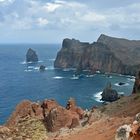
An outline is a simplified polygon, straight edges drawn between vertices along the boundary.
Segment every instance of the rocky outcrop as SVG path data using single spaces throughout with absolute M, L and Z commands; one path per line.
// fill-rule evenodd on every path
M 60 130 L 62 128 L 72 128 L 78 126 L 80 124 L 79 119 L 78 113 L 77 115 L 75 112 L 70 112 L 72 111 L 67 110 L 64 108 L 60 106 L 57 107 L 52 109 L 49 113 L 47 117 L 46 116 L 47 127 L 49 131 L 54 132 Z
M 43 65 L 42 64 L 39 68 L 40 71 L 45 71 L 45 68 L 47 68 Z
M 10 127 L 8 128 L 15 127 L 19 127 L 19 123 L 24 122 L 26 121 L 26 119 L 28 124 L 28 120 L 35 120 L 33 119 L 40 121 L 38 122 L 41 126 L 41 123 L 43 123 L 46 130 L 53 132 L 60 130 L 62 128 L 73 128 L 78 126 L 81 124 L 80 121 L 84 116 L 84 111 L 79 107 L 77 107 L 74 99 L 70 99 L 68 102 L 67 107 L 65 108 L 59 105 L 55 100 L 51 99 L 52 100 L 45 100 L 41 103 L 38 103 L 32 102 L 28 100 L 23 101 L 19 104 L 17 106 L 15 110 L 10 117 L 5 126 Z
M 21 119 L 27 117 L 35 117 L 39 119 L 43 119 L 43 110 L 38 103 L 32 103 L 32 102 L 28 100 L 24 100 L 26 101 L 23 101 L 19 104 L 17 106 L 15 110 L 10 117 L 6 124 L 8 126 L 16 126 Z
M 139 117 L 140 119 L 140 113 L 136 114 L 135 118 L 132 124 L 126 125 L 126 124 L 122 126 L 120 126 L 117 130 L 115 137 L 115 140 L 140 140 L 140 122 Z
M 26 62 L 37 62 L 38 61 L 38 57 L 36 53 L 33 49 L 29 48 L 26 54 Z
M 79 66 L 82 70 L 84 69 L 89 70 L 93 72 L 98 71 L 98 70 L 102 72 L 109 72 L 125 74 L 134 75 L 140 68 L 140 54 L 139 56 L 140 50 L 140 41 L 136 41 L 111 37 L 105 35 L 101 35 L 97 41 L 91 44 L 87 43 L 84 43 L 74 39 L 64 39 L 62 44 L 62 48 L 58 53 L 56 59 L 54 63 L 54 66 L 58 68 L 74 68 L 79 69 Z
M 77 107 L 74 99 L 72 98 L 70 98 L 67 104 L 66 109 L 72 111 L 72 112 L 76 112 L 79 116 L 79 117 L 81 120 L 84 116 L 84 110 L 79 107 Z
M 133 89 L 133 92 L 131 92 L 135 94 L 136 93 L 140 93 L 140 70 L 138 74 L 136 77 Z
M 118 100 L 119 98 L 118 94 L 116 90 L 112 89 L 111 83 L 108 83 L 105 89 L 104 88 L 102 95 L 101 93 L 102 99 L 100 100 L 105 101 L 112 102 Z

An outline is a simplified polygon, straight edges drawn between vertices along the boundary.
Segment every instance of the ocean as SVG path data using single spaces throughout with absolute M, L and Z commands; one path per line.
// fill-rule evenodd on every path
M 54 99 L 60 104 L 64 106 L 66 105 L 68 99 L 71 97 L 75 98 L 78 106 L 80 106 L 85 109 L 97 105 L 101 105 L 102 103 L 100 100 L 101 96 L 100 95 L 107 83 L 111 82 L 114 89 L 116 89 L 120 94 L 129 95 L 131 94 L 132 88 L 134 83 L 134 79 L 130 76 L 126 76 L 113 74 L 110 76 L 103 74 L 99 74 L 99 73 L 89 76 L 85 70 L 84 76 L 79 79 L 73 76 L 74 74 L 73 69 L 54 69 L 53 64 L 57 54 L 61 47 L 61 44 L 16 44 L 8 45 L 0 45 L 0 124 L 5 123 L 8 118 L 15 108 L 17 104 L 23 100 L 28 99 L 32 101 L 41 101 L 45 99 Z M 25 57 L 28 47 L 34 49 L 37 53 L 39 58 L 39 62 L 35 64 L 25 62 Z M 43 72 L 39 72 L 39 66 L 43 64 L 46 66 L 46 70 Z M 126 84 L 122 86 L 118 85 L 119 82 L 123 82 Z

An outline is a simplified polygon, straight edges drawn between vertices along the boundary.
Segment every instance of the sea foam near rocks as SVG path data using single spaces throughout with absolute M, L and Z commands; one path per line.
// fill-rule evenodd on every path
M 119 85 L 119 83 L 115 83 L 114 85 L 119 87 L 124 86 L 129 86 L 131 84 L 127 83 L 123 84 L 124 85 Z
M 93 95 L 93 99 L 97 101 L 98 102 L 104 102 L 100 100 L 102 99 L 102 96 L 103 95 L 101 95 L 103 91 L 99 91 L 101 92 L 97 92 L 97 93 Z
M 65 78 L 60 76 L 57 76 L 53 77 L 53 79 L 61 79 Z

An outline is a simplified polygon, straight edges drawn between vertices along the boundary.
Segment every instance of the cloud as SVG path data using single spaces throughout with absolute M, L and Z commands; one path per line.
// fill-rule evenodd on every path
M 140 29 L 140 2 L 131 3 L 122 6 L 111 8 L 102 9 L 98 9 L 94 6 L 94 2 L 87 1 L 88 3 L 78 0 L 67 1 L 65 0 L 46 0 L 48 1 L 40 0 L 21 0 L 23 1 L 15 0 L 0 0 L 0 24 L 1 28 L 6 29 L 13 30 L 13 34 L 18 31 L 24 31 L 32 33 L 33 31 L 44 32 L 48 32 L 53 35 L 57 34 L 57 38 L 59 35 L 59 39 L 66 36 L 74 36 L 78 38 L 92 40 L 101 33 L 105 33 L 113 35 L 115 34 L 128 35 L 128 37 L 131 32 L 132 35 L 138 36 L 138 33 L 135 35 L 136 31 Z M 97 0 L 94 1 L 97 3 Z
M 43 18 L 38 18 L 37 21 L 39 26 L 45 26 L 49 23 L 47 19 Z

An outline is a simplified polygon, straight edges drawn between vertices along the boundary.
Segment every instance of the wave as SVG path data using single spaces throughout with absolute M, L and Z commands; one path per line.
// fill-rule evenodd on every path
M 31 64 L 35 62 L 29 62 L 23 61 L 19 63 L 24 65 L 27 64 Z M 39 61 L 38 62 L 38 63 L 42 63 L 44 61 L 41 60 Z
M 98 102 L 104 102 L 102 101 L 101 101 L 102 95 L 101 97 L 102 91 L 98 92 L 97 93 L 93 95 L 93 99 L 97 101 Z
M 44 69 L 46 70 L 52 70 L 56 69 L 52 66 L 49 66 Z
M 93 75 L 86 75 L 87 78 L 91 78 L 95 76 L 95 74 Z
M 129 81 L 135 82 L 135 78 L 127 78 L 128 82 Z
M 124 95 L 126 93 L 122 92 L 118 92 L 118 94 Z
M 34 66 L 28 66 L 28 69 L 34 69 Z
M 34 70 L 39 70 L 40 67 L 34 67 Z
M 27 61 L 22 61 L 24 62 L 20 62 L 20 64 L 24 64 L 23 65 L 28 63 L 25 62 Z
M 38 63 L 42 63 L 44 61 L 40 60 L 39 59 Z
M 119 86 L 129 86 L 131 84 L 127 83 L 122 84 L 124 85 L 119 85 L 119 83 L 116 83 L 113 85 L 121 87 Z
M 55 61 L 55 58 L 51 58 L 53 59 L 47 59 L 50 61 Z
M 100 71 L 96 71 L 97 75 L 98 74 L 102 73 Z
M 23 70 L 26 72 L 30 72 L 34 71 L 30 69 L 28 70 Z
M 61 79 L 65 78 L 60 76 L 57 76 L 53 77 L 53 79 Z
M 78 80 L 80 78 L 78 76 L 74 76 L 69 79 L 75 80 Z

